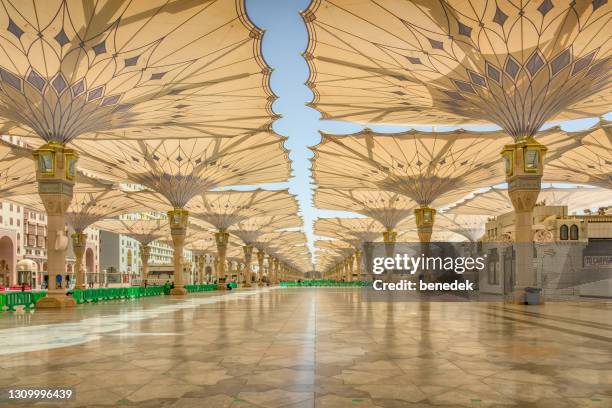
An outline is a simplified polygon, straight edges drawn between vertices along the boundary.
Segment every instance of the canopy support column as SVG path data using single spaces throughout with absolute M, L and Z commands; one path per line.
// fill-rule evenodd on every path
M 83 266 L 83 256 L 86 248 L 87 238 L 87 234 L 80 232 L 76 232 L 71 235 L 73 251 L 75 255 L 75 274 L 76 278 L 75 289 L 81 290 L 85 289 L 85 280 Z
M 514 144 L 506 145 L 501 153 L 503 157 L 508 185 L 508 193 L 515 210 L 515 228 L 514 247 L 516 255 L 515 272 L 516 281 L 514 283 L 512 292 L 506 298 L 509 303 L 524 304 L 526 299 L 525 292 L 525 287 L 536 286 L 537 282 L 533 265 L 533 248 L 532 211 L 536 204 L 541 188 L 541 181 L 543 174 L 543 163 L 547 148 L 530 137 L 525 137 Z
M 360 281 L 363 279 L 362 276 L 363 271 L 362 268 L 362 253 L 363 252 L 358 249 L 355 253 L 355 259 L 357 276 L 357 280 Z
M 229 240 L 229 234 L 223 230 L 218 231 L 220 232 L 215 233 L 215 241 L 217 246 L 218 258 L 217 279 L 218 289 L 226 289 L 225 283 L 226 259 L 227 248 Z
M 186 237 L 189 212 L 181 208 L 176 208 L 168 212 L 168 217 L 171 230 L 171 235 L 173 243 L 174 282 L 174 288 L 170 291 L 171 295 L 186 295 L 188 291 L 184 288 L 183 271 L 183 266 L 182 262 L 184 243 Z
M 243 249 L 245 264 L 245 270 L 244 274 L 245 276 L 244 287 L 251 287 L 252 275 L 252 269 L 251 267 L 252 263 L 253 245 L 244 245 Z
M 258 250 L 257 255 L 256 253 L 258 264 L 258 286 L 263 286 L 264 268 L 264 264 L 265 254 L 262 250 Z
M 37 308 L 59 308 L 76 306 L 75 300 L 67 295 L 58 284 L 57 276 L 63 276 L 66 272 L 66 263 L 65 254 L 69 239 L 66 235 L 66 227 L 65 214 L 73 198 L 73 188 L 76 176 L 76 163 L 78 157 L 74 151 L 57 142 L 52 141 L 42 146 L 33 153 L 37 165 L 36 174 L 39 194 L 47 214 L 47 254 L 48 276 L 48 288 L 47 295 L 39 300 L 36 305 Z
M 148 264 L 151 250 L 151 248 L 149 244 L 143 245 L 141 243 L 140 248 L 141 270 L 141 278 L 143 282 L 148 278 L 148 274 L 149 266 Z
M 204 276 L 205 260 L 205 254 L 201 254 L 197 256 L 196 260 L 198 271 L 198 276 L 197 283 L 199 284 L 203 284 L 205 280 Z

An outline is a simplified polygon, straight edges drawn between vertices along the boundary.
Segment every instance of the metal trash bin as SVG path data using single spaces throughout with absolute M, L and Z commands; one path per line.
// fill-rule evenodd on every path
M 542 288 L 527 287 L 525 289 L 525 298 L 526 304 L 531 305 L 532 305 L 542 304 L 541 297 Z

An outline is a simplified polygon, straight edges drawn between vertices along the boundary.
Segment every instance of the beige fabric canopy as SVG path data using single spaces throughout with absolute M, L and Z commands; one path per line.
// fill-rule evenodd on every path
M 570 213 L 586 209 L 612 206 L 612 195 L 611 190 L 600 188 L 575 187 L 571 188 L 547 187 L 542 188 L 538 198 L 539 203 L 552 206 L 561 205 L 567 206 Z M 448 214 L 456 214 L 496 216 L 515 211 L 508 196 L 506 189 L 496 188 L 492 188 L 487 191 L 475 194 L 473 197 L 459 203 L 448 210 Z
M 480 187 L 495 185 L 506 180 L 500 153 L 504 146 L 513 140 L 500 131 L 486 132 L 475 132 L 460 130 L 445 132 L 423 132 L 412 130 L 407 132 L 390 134 L 375 133 L 367 129 L 358 133 L 346 136 L 324 135 L 321 143 L 312 148 L 315 153 L 312 167 L 315 181 L 320 187 L 342 189 L 385 190 L 406 196 L 419 205 L 439 207 L 453 203 Z M 580 144 L 584 134 L 580 132 L 570 133 L 556 127 L 538 133 L 535 138 L 548 147 L 547 160 L 554 160 L 564 153 Z M 376 219 L 372 214 L 366 214 Z
M 318 185 L 329 188 L 342 188 L 379 189 L 394 192 L 408 197 L 420 205 L 435 206 L 442 206 L 458 200 L 479 186 L 489 186 L 503 181 L 505 176 L 500 153 L 506 143 L 512 141 L 502 132 L 477 132 L 455 131 L 444 133 L 438 133 L 411 131 L 397 134 L 374 133 L 366 130 L 355 134 L 347 136 L 324 135 L 321 143 L 313 148 L 315 155 L 313 159 L 313 176 Z
M 296 214 L 278 214 L 272 213 L 275 215 L 256 216 L 238 222 L 228 229 L 228 232 L 238 237 L 246 244 L 251 244 L 256 241 L 261 236 L 267 233 L 289 228 L 299 228 L 303 226 L 302 219 Z
M 319 236 L 323 236 L 344 241 L 356 248 L 360 248 L 364 243 L 378 241 L 382 238 L 382 234 L 385 230 L 379 222 L 371 218 L 338 218 L 318 218 L 314 223 L 314 233 Z
M 436 222 L 436 228 L 444 229 L 461 235 L 473 242 L 476 242 L 485 232 L 485 225 L 489 217 L 485 215 L 452 214 L 451 214 L 444 213 L 438 216 Z
M 269 132 L 260 132 L 254 135 L 229 138 L 205 137 L 186 139 L 94 141 L 84 140 L 76 140 L 73 144 L 83 157 L 97 159 L 97 164 L 85 164 L 88 171 L 113 179 L 140 184 L 158 193 L 165 198 L 168 207 L 184 207 L 193 197 L 220 186 L 247 185 L 287 181 L 291 168 L 288 153 L 282 144 L 285 139 Z
M 601 120 L 598 124 L 583 132 L 576 132 L 580 137 L 580 144 L 576 147 L 565 152 L 554 160 L 550 160 L 544 170 L 544 179 L 550 181 L 564 181 L 572 183 L 582 183 L 612 189 L 612 122 Z
M 212 234 L 208 237 L 204 238 L 194 241 L 189 242 L 185 245 L 185 249 L 189 250 L 197 254 L 216 254 L 217 250 L 216 243 L 213 235 Z
M 225 231 L 236 224 L 251 218 L 271 215 L 298 214 L 298 205 L 294 195 L 290 194 L 288 190 L 269 190 L 257 189 L 250 191 L 227 190 L 206 192 L 194 198 L 187 207 L 193 217 L 204 222 L 205 226 Z
M 138 241 L 143 245 L 147 245 L 154 241 L 168 235 L 168 224 L 166 219 L 141 219 L 125 220 L 111 219 L 96 222 L 93 226 L 98 229 L 118 234 L 125 235 Z
M 344 190 L 332 188 L 324 188 L 320 187 L 315 190 L 313 201 L 315 206 L 322 209 L 348 211 L 364 215 L 376 220 L 386 228 L 393 228 L 401 221 L 412 214 L 416 204 L 415 202 L 401 194 L 378 190 Z
M 31 150 L 17 146 L 0 139 L 0 199 L 5 199 L 17 195 L 37 194 L 37 189 L 35 173 L 35 163 L 32 159 Z
M 154 0 L 140 1 L 103 0 L 92 2 L 46 0 L 34 1 L 4 2 L 0 12 L 0 102 L 0 125 L 3 133 L 31 136 L 35 134 L 45 140 L 54 140 L 64 143 L 78 137 L 93 139 L 111 139 L 165 137 L 191 137 L 200 135 L 233 136 L 268 127 L 276 116 L 271 109 L 274 96 L 269 87 L 270 72 L 261 55 L 262 32 L 247 19 L 243 0 L 179 1 Z
M 131 194 L 121 190 L 115 185 L 107 181 L 91 178 L 79 173 L 74 188 L 73 198 L 66 212 L 66 221 L 75 232 L 81 232 L 94 223 L 102 219 L 129 213 L 136 213 L 150 211 L 150 208 L 134 200 Z M 10 201 L 45 213 L 45 208 L 38 194 L 30 194 L 7 197 Z
M 368 123 L 423 124 L 496 123 L 515 139 L 533 134 L 547 121 L 600 115 L 608 111 L 612 97 L 612 89 L 610 85 L 612 4 L 605 1 L 586 1 L 546 0 L 529 2 L 473 0 L 350 0 L 314 0 L 303 14 L 309 31 L 310 43 L 305 55 L 311 68 L 309 84 L 315 95 L 312 105 L 324 113 L 325 117 Z

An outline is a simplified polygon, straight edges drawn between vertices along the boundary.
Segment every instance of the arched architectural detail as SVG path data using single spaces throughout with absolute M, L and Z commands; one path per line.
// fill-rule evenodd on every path
M 559 236 L 560 240 L 568 240 L 569 236 L 569 229 L 567 225 L 563 224 L 560 228 L 560 232 Z
M 579 229 L 577 225 L 573 224 L 574 225 L 571 225 L 569 234 L 570 238 L 570 240 L 578 240 L 579 238 Z

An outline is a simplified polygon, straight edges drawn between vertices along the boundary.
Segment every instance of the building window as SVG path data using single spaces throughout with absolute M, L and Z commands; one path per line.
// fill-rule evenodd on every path
M 579 230 L 577 225 L 572 225 L 570 228 L 570 240 L 578 240 L 579 238 Z
M 569 230 L 567 225 L 562 225 L 560 228 L 560 240 L 568 240 Z

